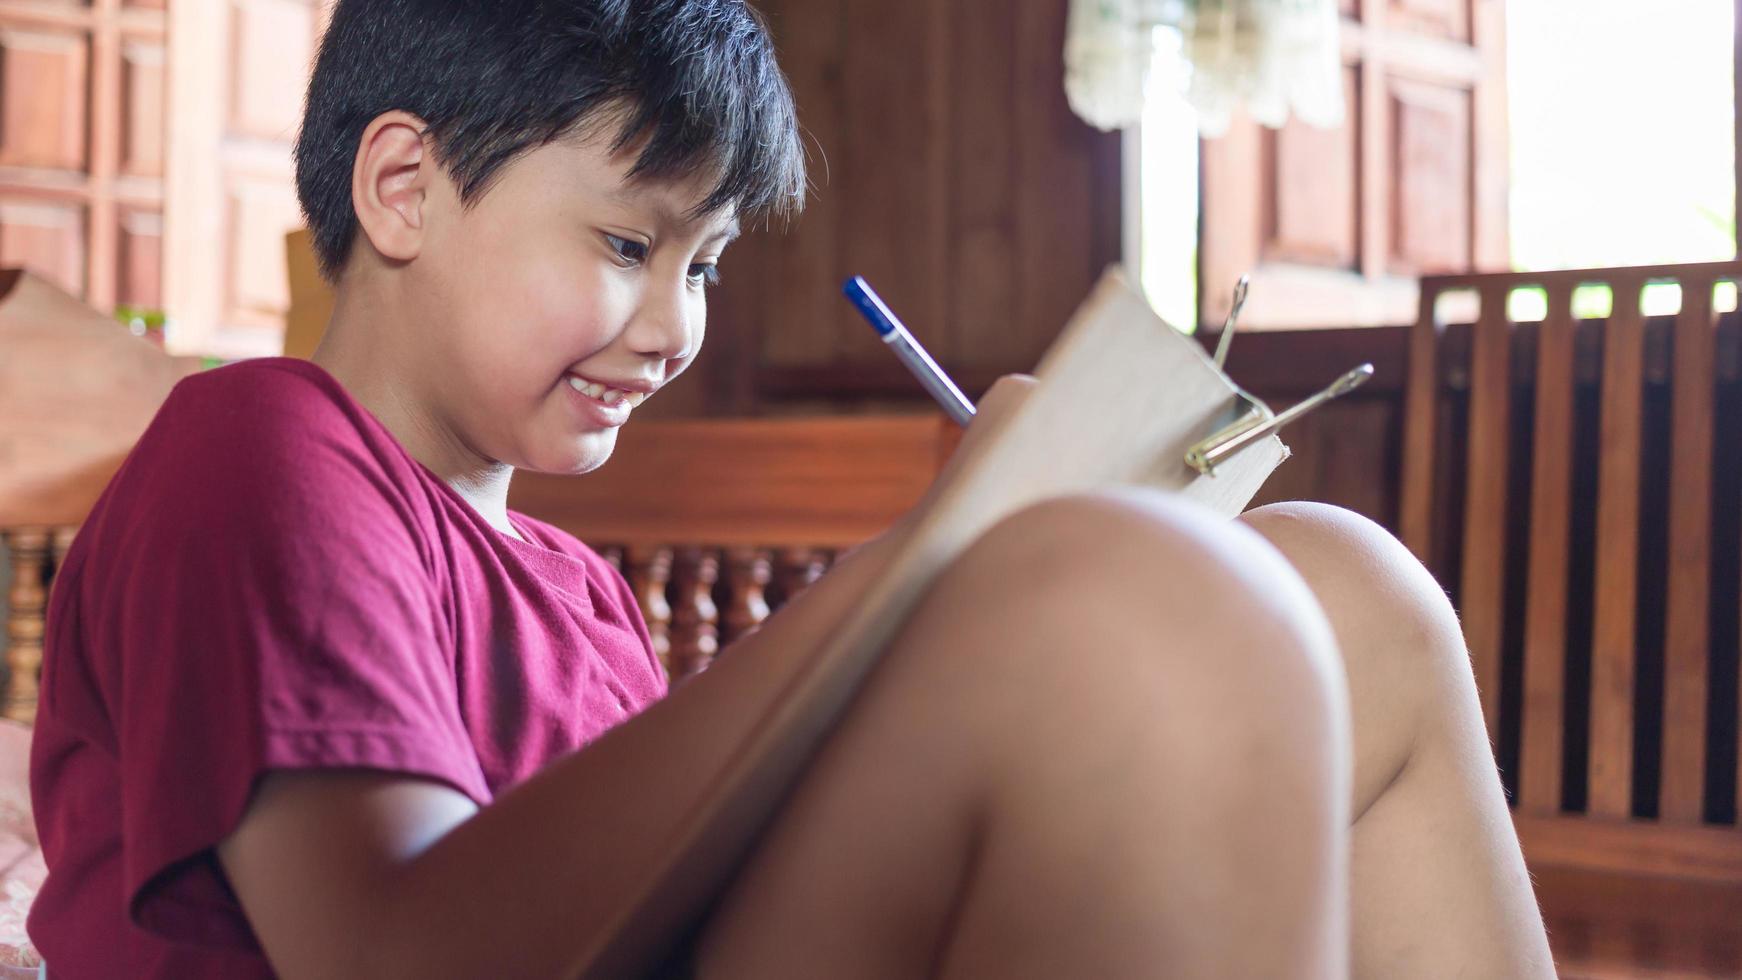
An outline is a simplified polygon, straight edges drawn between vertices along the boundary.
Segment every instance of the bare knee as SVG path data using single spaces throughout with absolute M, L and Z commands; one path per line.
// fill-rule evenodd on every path
M 1127 604 L 1131 614 L 1151 609 L 1194 612 L 1196 620 L 1217 619 L 1237 625 L 1255 616 L 1303 635 L 1309 644 L 1321 646 L 1323 618 L 1315 596 L 1288 559 L 1262 536 L 1179 498 L 1135 487 L 1053 497 L 1004 518 L 974 542 L 947 573 L 999 592 L 1040 587 L 1044 593 L 1084 601 L 1102 595 Z
M 1357 634 L 1398 656 L 1411 658 L 1417 667 L 1430 660 L 1436 676 L 1455 678 L 1469 675 L 1469 663 L 1457 617 L 1443 589 L 1413 554 L 1379 524 L 1346 509 L 1314 502 L 1290 502 L 1259 508 L 1243 516 L 1242 521 L 1274 545 L 1305 580 L 1326 611 L 1346 648 Z
M 1125 490 L 1063 497 L 1036 504 L 996 524 L 944 572 L 913 625 L 936 630 L 942 609 L 954 620 L 943 628 L 960 643 L 929 654 L 958 661 L 957 679 L 977 689 L 967 697 L 1007 706 L 1033 700 L 1054 716 L 1062 709 L 1075 719 L 1105 720 L 1121 701 L 1137 712 L 1167 710 L 1183 729 L 1263 717 L 1304 730 L 1339 727 L 1346 712 L 1343 672 L 1331 630 L 1309 589 L 1284 558 L 1258 535 L 1190 504 L 1149 491 Z M 1189 740 L 1210 749 L 1221 743 L 1213 739 Z M 982 647 L 1000 644 L 993 661 Z
M 1259 507 L 1241 516 L 1241 522 L 1267 538 L 1315 587 L 1323 577 L 1348 583 L 1348 587 L 1365 587 L 1388 601 L 1420 606 L 1424 616 L 1442 616 L 1452 612 L 1443 590 L 1417 558 L 1387 530 L 1365 516 L 1337 506 L 1313 501 L 1294 501 Z
M 1478 753 L 1487 749 L 1478 693 L 1460 625 L 1443 591 L 1423 566 L 1389 533 L 1364 517 L 1324 504 L 1294 503 L 1263 508 L 1246 515 L 1245 522 L 1275 545 L 1308 582 L 1332 622 L 1348 682 L 1355 739 L 1355 813 L 1360 814 L 1398 779 L 1418 753 L 1429 746 L 1462 746 L 1461 752 Z

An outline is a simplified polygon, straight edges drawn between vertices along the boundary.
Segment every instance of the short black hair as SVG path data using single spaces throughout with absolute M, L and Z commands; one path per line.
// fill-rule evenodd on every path
M 295 152 L 297 190 L 323 274 L 334 280 L 347 260 L 358 227 L 351 201 L 351 179 L 357 146 L 369 122 L 386 111 L 403 110 L 425 120 L 437 160 L 457 183 L 463 203 L 476 203 L 505 165 L 531 150 L 600 123 L 616 126 L 614 151 L 644 140 L 630 177 L 671 180 L 703 172 L 715 175 L 713 189 L 697 208 L 698 216 L 732 205 L 747 219 L 791 215 L 802 209 L 806 184 L 804 156 L 792 96 L 775 59 L 765 22 L 742 0 L 337 0 L 313 70 Z

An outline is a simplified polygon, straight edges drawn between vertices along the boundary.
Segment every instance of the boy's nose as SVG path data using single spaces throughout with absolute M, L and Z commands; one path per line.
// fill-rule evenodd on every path
M 650 290 L 631 322 L 625 339 L 639 353 L 669 360 L 683 358 L 691 354 L 697 333 L 691 321 L 699 315 L 692 311 L 690 298 L 680 289 L 675 296 L 665 289 Z

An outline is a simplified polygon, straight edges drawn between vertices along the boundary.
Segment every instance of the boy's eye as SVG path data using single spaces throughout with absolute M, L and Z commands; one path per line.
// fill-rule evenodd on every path
M 605 233 L 604 237 L 618 256 L 627 262 L 634 264 L 638 264 L 646 260 L 648 252 L 648 246 L 644 243 Z
M 689 266 L 688 275 L 692 283 L 701 286 L 716 286 L 722 281 L 717 264 L 706 263 Z

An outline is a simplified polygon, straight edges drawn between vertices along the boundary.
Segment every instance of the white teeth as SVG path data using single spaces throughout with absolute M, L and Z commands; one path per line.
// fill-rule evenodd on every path
M 611 388 L 595 382 L 589 382 L 571 374 L 567 379 L 569 385 L 577 391 L 607 404 L 615 405 L 621 401 L 633 408 L 638 406 L 648 397 L 645 393 L 625 391 L 621 389 Z

